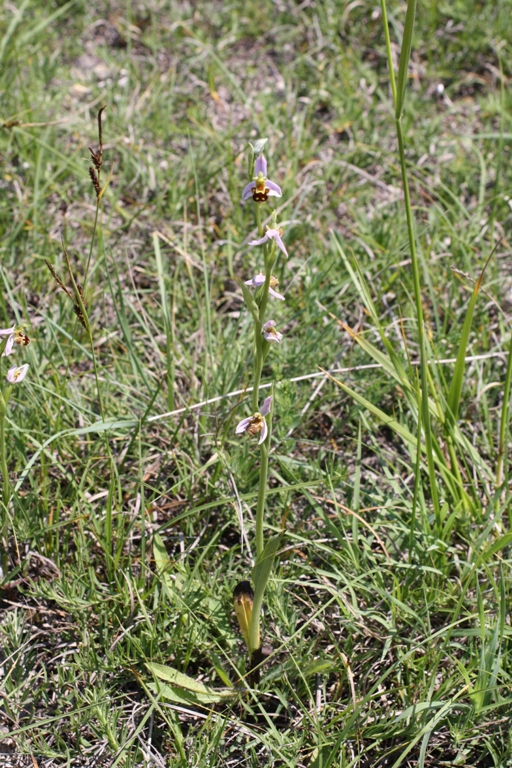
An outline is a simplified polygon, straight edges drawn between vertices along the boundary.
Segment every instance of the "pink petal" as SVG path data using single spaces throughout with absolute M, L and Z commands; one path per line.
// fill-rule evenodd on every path
M 257 158 L 255 163 L 255 167 L 254 171 L 256 176 L 258 176 L 260 172 L 266 178 L 267 172 L 267 162 L 265 156 L 261 153 Z
M 275 240 L 278 246 L 284 254 L 288 257 L 288 254 L 283 242 L 278 232 L 274 237 Z
M 268 188 L 269 192 L 268 191 L 269 196 L 273 196 L 280 197 L 282 196 L 282 192 L 280 187 L 275 183 L 267 179 L 266 184 L 266 188 Z
M 245 187 L 242 193 L 242 200 L 246 200 L 252 197 L 252 190 L 255 188 L 256 184 L 253 180 Z
M 273 397 L 274 396 L 270 395 L 265 400 L 260 410 L 260 415 L 264 416 L 268 415 L 270 413 Z
M 235 430 L 236 434 L 241 434 L 245 432 L 249 426 L 251 422 L 253 417 L 248 417 L 239 422 Z
M 254 287 L 261 287 L 265 282 L 265 275 L 259 274 L 257 274 L 257 275 L 253 277 L 251 281 L 250 281 Z
M 6 378 L 9 383 L 13 384 L 20 383 L 24 379 L 27 372 L 29 365 L 25 364 L 21 366 L 14 366 L 8 370 Z
M 13 350 L 14 342 L 14 338 L 15 340 L 14 334 L 11 334 L 8 339 L 3 353 L 2 356 L 7 356 L 11 354 Z
M 285 297 L 274 290 L 273 288 L 269 287 L 269 294 L 273 296 L 273 297 L 283 301 L 285 300 Z
M 251 245 L 249 246 L 260 245 L 268 241 L 269 237 L 268 233 L 266 233 L 263 237 L 257 240 L 251 241 L 247 244 Z
M 268 434 L 268 426 L 265 420 L 263 422 L 263 426 L 260 434 L 260 438 L 258 442 L 258 445 L 262 444 L 265 440 Z
M 263 328 L 264 330 L 268 330 L 268 328 L 277 326 L 276 325 L 276 322 L 272 320 L 268 320 L 264 325 Z

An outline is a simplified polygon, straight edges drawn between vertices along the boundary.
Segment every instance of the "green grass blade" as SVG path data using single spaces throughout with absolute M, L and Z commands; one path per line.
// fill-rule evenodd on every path
M 448 411 L 446 415 L 452 424 L 457 420 L 463 384 L 465 365 L 465 361 L 474 311 L 486 268 L 492 255 L 492 252 L 484 266 L 474 288 L 465 317 L 461 334 L 457 356 L 447 401 Z
M 408 70 L 411 51 L 417 0 L 408 0 L 400 58 L 397 86 L 397 97 L 395 107 L 395 112 L 396 120 L 400 118 L 403 111 L 408 75 Z
M 167 382 L 167 386 L 168 406 L 169 410 L 173 410 L 175 405 L 174 399 L 175 381 L 175 375 L 173 355 L 173 350 L 174 346 L 172 336 L 172 317 L 169 305 L 166 283 L 166 278 L 160 245 L 160 239 L 157 232 L 153 232 L 152 238 L 156 262 L 161 304 L 164 319 L 166 339 Z

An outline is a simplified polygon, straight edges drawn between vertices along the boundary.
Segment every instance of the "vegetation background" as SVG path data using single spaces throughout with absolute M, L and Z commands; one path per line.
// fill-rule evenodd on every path
M 435 507 L 424 449 L 417 451 L 418 338 L 413 284 L 381 7 L 367 0 L 275 0 L 103 2 L 21 0 L 0 8 L 0 325 L 28 322 L 30 375 L 16 389 L 9 419 L 9 460 L 15 492 L 10 508 L 9 566 L 0 591 L 0 766 L 311 766 L 511 766 L 512 756 L 510 508 L 506 377 L 512 308 L 510 122 L 511 1 L 419 0 L 403 125 L 421 277 L 439 501 Z M 264 378 L 277 383 L 268 527 L 277 531 L 285 514 L 287 539 L 266 595 L 265 640 L 274 648 L 258 691 L 204 707 L 156 684 L 145 663 L 163 663 L 215 688 L 233 684 L 244 671 L 245 653 L 232 610 L 232 588 L 250 572 L 246 532 L 251 530 L 257 475 L 254 444 L 234 437 L 234 424 L 247 413 L 241 394 L 192 407 L 250 384 L 250 320 L 235 279 L 254 274 L 254 210 L 239 203 L 247 177 L 247 141 L 269 136 L 269 175 L 284 188 L 278 209 L 290 258 L 278 274 L 287 301 L 275 311 L 286 341 L 270 355 Z M 99 370 L 101 414 L 89 340 L 44 263 L 47 259 L 68 286 L 62 243 L 66 242 L 74 274 L 84 285 Z M 88 175 L 89 147 L 98 148 L 96 112 L 104 104 L 104 182 L 110 176 L 94 241 L 95 195 Z M 392 51 L 397 67 L 407 5 L 393 1 L 388 8 Z M 463 389 L 455 420 L 446 411 L 455 374 Z M 473 288 L 498 238 L 478 298 Z M 334 367 L 341 385 L 320 374 Z

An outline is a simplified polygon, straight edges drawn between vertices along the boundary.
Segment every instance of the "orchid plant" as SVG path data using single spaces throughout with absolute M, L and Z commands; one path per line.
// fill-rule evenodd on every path
M 271 420 L 274 396 L 270 395 L 259 406 L 259 392 L 263 367 L 272 345 L 282 343 L 283 337 L 268 309 L 269 299 L 285 300 L 284 296 L 277 291 L 278 281 L 272 272 L 280 255 L 289 256 L 282 238 L 283 233 L 277 222 L 276 210 L 270 212 L 269 224 L 262 226 L 262 207 L 272 197 L 280 198 L 282 194 L 281 188 L 267 177 L 267 162 L 263 152 L 267 140 L 260 140 L 251 150 L 251 166 L 249 175 L 253 179 L 243 188 L 242 201 L 254 201 L 258 237 L 248 243 L 251 247 L 261 246 L 263 266 L 261 270 L 251 278 L 240 283 L 245 302 L 253 318 L 254 332 L 254 361 L 251 415 L 242 419 L 236 427 L 235 434 L 257 439 L 260 453 L 259 485 L 255 525 L 256 560 L 251 574 L 254 588 L 248 580 L 241 581 L 234 589 L 234 602 L 235 612 L 250 655 L 250 661 L 248 681 L 252 686 L 258 682 L 260 664 L 268 653 L 261 647 L 260 624 L 263 597 L 275 556 L 280 546 L 281 535 L 272 536 L 265 543 L 264 530 L 264 517 L 272 426 Z
M 4 576 L 7 571 L 8 563 L 8 507 L 11 496 L 10 478 L 7 466 L 6 447 L 5 443 L 7 410 L 13 387 L 22 382 L 28 371 L 28 364 L 11 366 L 6 373 L 6 384 L 0 384 L 0 468 L 2 476 L 2 502 L 0 518 L 1 522 L 1 535 L 2 569 Z M 7 357 L 14 353 L 16 346 L 26 347 L 30 343 L 30 339 L 24 332 L 22 326 L 13 326 L 5 329 L 0 329 L 0 358 Z

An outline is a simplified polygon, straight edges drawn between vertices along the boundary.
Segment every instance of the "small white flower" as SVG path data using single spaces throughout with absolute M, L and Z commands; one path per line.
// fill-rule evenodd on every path
M 285 297 L 273 289 L 278 286 L 278 282 L 277 277 L 271 276 L 269 286 L 269 295 L 280 300 L 284 301 Z M 252 279 L 245 281 L 245 284 L 253 287 L 258 288 L 262 286 L 265 282 L 265 275 L 261 274 L 256 274 Z
M 276 325 L 275 321 L 269 319 L 263 326 L 262 332 L 264 337 L 267 342 L 272 343 L 272 342 L 281 343 L 283 338 L 283 334 L 277 331 L 275 327 Z
M 29 364 L 24 364 L 21 366 L 14 366 L 8 370 L 6 378 L 9 383 L 13 384 L 20 383 L 25 377 L 28 370 Z
M 273 397 L 271 395 L 266 398 L 261 408 L 261 411 L 254 414 L 250 417 L 245 418 L 239 422 L 235 430 L 236 434 L 242 434 L 246 432 L 251 435 L 261 434 L 258 443 L 259 445 L 264 442 L 268 434 L 268 426 L 264 417 L 269 414 L 271 409 L 271 405 Z

